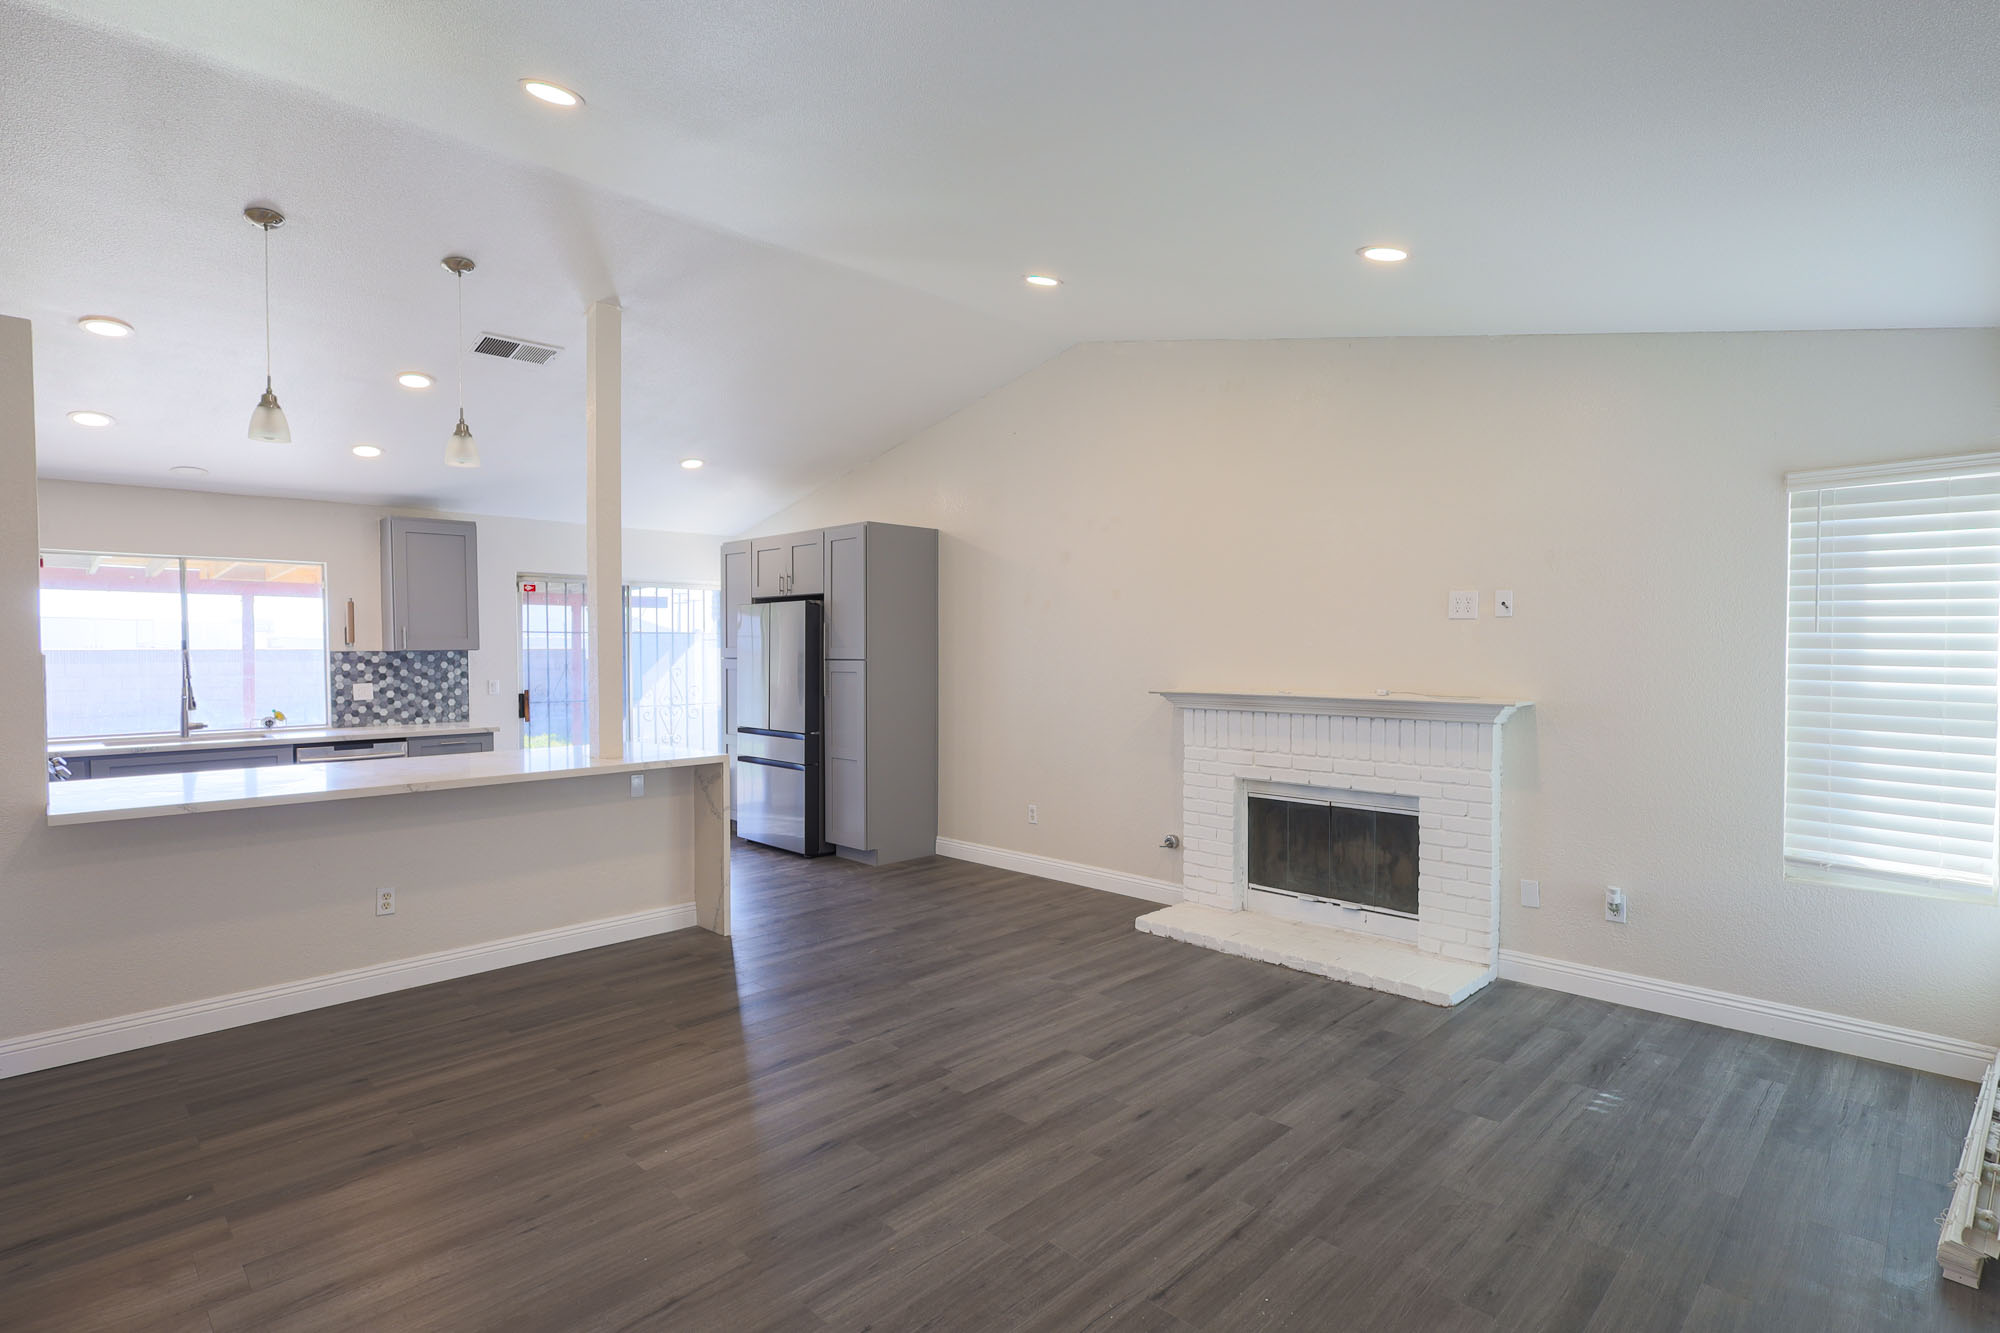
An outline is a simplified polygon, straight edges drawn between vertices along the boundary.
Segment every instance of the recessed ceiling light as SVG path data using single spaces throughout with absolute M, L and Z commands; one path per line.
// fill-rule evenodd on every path
M 70 420 L 77 425 L 93 428 L 106 427 L 114 423 L 114 418 L 105 412 L 86 411 L 73 411 L 68 414 Z
M 361 444 L 352 447 L 351 452 L 354 456 L 365 459 L 380 457 L 383 451 L 380 447 L 366 444 Z
M 84 330 L 100 336 L 112 338 L 121 338 L 130 336 L 134 331 L 130 324 L 114 317 L 99 315 L 91 315 L 78 319 L 78 325 Z
M 1357 252 L 1362 258 L 1378 263 L 1398 263 L 1407 259 L 1409 254 L 1408 250 L 1399 247 L 1386 245 L 1371 245 L 1360 248 Z
M 398 374 L 397 381 L 402 387 L 419 390 L 432 387 L 435 382 L 434 377 L 424 372 L 406 371 Z
M 168 468 L 170 474 L 191 479 L 209 476 L 209 470 L 203 467 L 192 465 L 179 465 Z
M 687 470 L 697 470 L 704 466 L 704 460 L 697 458 L 687 458 L 680 461 L 680 467 Z
M 1038 273 L 1031 273 L 1024 276 L 1026 283 L 1032 286 L 1044 288 L 1053 288 L 1061 285 L 1061 280 L 1052 276 Z
M 521 87 L 532 97 L 555 106 L 569 108 L 581 105 L 584 99 L 577 93 L 560 85 L 545 80 L 529 78 L 521 80 Z

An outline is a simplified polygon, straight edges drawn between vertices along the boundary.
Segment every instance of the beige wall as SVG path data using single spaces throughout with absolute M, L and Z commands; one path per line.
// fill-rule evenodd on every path
M 0 1040 L 692 901 L 693 829 L 712 828 L 712 813 L 685 769 L 657 775 L 638 800 L 620 776 L 119 823 L 47 828 L 41 673 L 36 613 L 37 524 L 29 325 L 0 316 L 0 677 L 8 682 L 10 707 L 0 710 Z M 286 542 L 241 553 L 327 558 L 361 596 L 373 575 L 359 573 L 374 520 L 340 513 L 347 506 L 303 506 L 258 517 L 248 503 L 174 496 L 193 532 L 326 540 L 323 556 Z M 142 548 L 183 529 L 165 522 L 153 492 L 126 498 L 164 525 L 128 529 Z M 397 915 L 373 916 L 373 892 L 379 885 L 398 888 Z M 78 505 L 102 488 L 57 488 Z M 98 530 L 78 524 L 63 539 L 89 543 Z
M 273 499 L 183 490 L 44 480 L 39 483 L 41 539 L 46 548 L 224 556 L 325 562 L 335 648 L 340 648 L 346 598 L 355 601 L 358 650 L 382 647 L 378 522 L 384 514 L 429 512 L 328 502 Z M 472 723 L 496 727 L 501 746 L 518 744 L 519 645 L 515 633 L 516 578 L 523 573 L 584 574 L 584 526 L 579 524 L 483 515 L 452 514 L 479 524 L 482 648 L 470 654 Z M 720 537 L 629 529 L 624 534 L 625 581 L 716 585 Z
M 1785 470 L 1986 449 L 2000 444 L 2000 331 L 1978 331 L 1091 345 L 1075 349 L 758 526 L 761 533 L 862 519 L 931 525 L 943 530 L 942 832 L 953 838 L 1177 881 L 1176 856 L 1155 846 L 1179 825 L 1178 732 L 1161 687 L 1366 694 L 1377 688 L 1527 698 L 1537 707 L 1509 727 L 1502 946 L 1984 1042 L 2000 1043 L 2000 908 L 1788 883 L 1779 871 Z M 1486 596 L 1477 623 L 1445 619 L 1446 591 L 1477 586 Z M 1606 883 L 1631 895 L 1631 924 L 1615 928 L 1601 916 Z M 1516 878 L 1540 879 L 1543 907 L 1519 907 Z M 1516 591 L 1516 618 L 1490 617 L 1495 587 Z

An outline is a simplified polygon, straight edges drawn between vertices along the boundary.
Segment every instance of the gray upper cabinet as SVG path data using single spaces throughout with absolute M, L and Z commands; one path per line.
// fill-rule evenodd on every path
M 752 597 L 775 597 L 784 595 L 790 572 L 790 546 L 784 537 L 758 538 L 750 544 L 751 579 Z
M 824 533 L 817 531 L 805 533 L 791 534 L 784 538 L 789 551 L 790 575 L 787 585 L 787 595 L 817 595 L 824 591 Z
M 756 538 L 749 543 L 751 594 L 757 598 L 815 595 L 824 589 L 824 555 L 823 534 L 817 531 Z
M 866 524 L 854 524 L 825 530 L 825 657 L 834 660 L 860 660 L 866 658 Z
M 732 660 L 738 656 L 737 639 L 737 610 L 752 600 L 751 579 L 751 544 L 747 542 L 731 542 L 722 547 L 722 602 L 721 657 Z
M 477 539 L 475 523 L 461 521 L 387 516 L 382 521 L 382 588 L 385 648 L 395 650 L 467 650 L 479 648 Z

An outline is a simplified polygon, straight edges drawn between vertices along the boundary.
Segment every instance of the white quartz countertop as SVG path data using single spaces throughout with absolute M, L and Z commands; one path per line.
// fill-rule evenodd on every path
M 254 746 L 312 744 L 358 740 L 392 741 L 397 739 L 442 735 L 490 734 L 496 728 L 465 723 L 438 723 L 434 724 L 378 725 L 357 727 L 283 728 L 220 732 L 203 731 L 187 737 L 165 736 L 48 742 L 48 755 L 91 757 Z
M 392 760 L 352 760 L 306 765 L 117 777 L 49 784 L 48 824 L 63 825 L 322 802 L 707 765 L 726 766 L 725 754 L 658 746 L 634 746 L 618 762 L 598 762 L 585 747 L 554 747 Z

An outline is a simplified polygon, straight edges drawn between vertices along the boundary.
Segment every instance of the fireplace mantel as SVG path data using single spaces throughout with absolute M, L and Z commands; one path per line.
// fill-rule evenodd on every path
M 1281 693 L 1270 694 L 1162 690 L 1153 692 L 1181 709 L 1192 709 L 1281 713 L 1292 715 L 1390 718 L 1500 724 L 1518 710 L 1533 706 L 1529 701 L 1400 693 L 1382 693 L 1363 696 L 1323 696 Z

